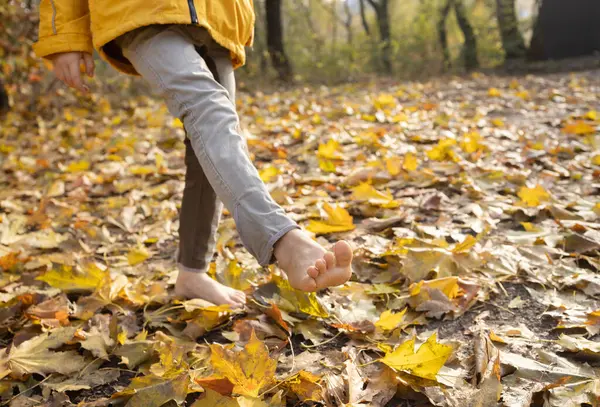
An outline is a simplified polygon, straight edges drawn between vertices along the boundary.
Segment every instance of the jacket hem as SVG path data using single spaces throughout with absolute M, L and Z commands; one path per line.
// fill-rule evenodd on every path
M 64 52 L 86 52 L 92 54 L 93 52 L 92 38 L 87 35 L 79 33 L 62 33 L 40 38 L 33 46 L 34 51 L 38 57 L 46 57 L 53 54 Z

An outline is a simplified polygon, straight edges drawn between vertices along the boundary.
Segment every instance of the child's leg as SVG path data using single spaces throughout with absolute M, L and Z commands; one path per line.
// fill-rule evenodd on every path
M 233 214 L 240 237 L 247 249 L 264 265 L 272 261 L 274 255 L 295 288 L 310 291 L 345 282 L 350 278 L 352 252 L 347 242 L 338 242 L 334 248 L 334 253 L 328 253 L 319 245 L 299 230 L 297 226 L 271 198 L 254 167 L 245 152 L 245 143 L 238 131 L 238 119 L 234 105 L 228 97 L 227 92 L 215 79 L 204 60 L 195 49 L 196 44 L 212 41 L 204 29 L 186 26 L 153 26 L 130 33 L 122 44 L 124 54 L 143 77 L 166 96 L 168 107 L 174 115 L 181 118 L 188 133 L 192 146 L 206 177 L 225 206 Z
M 205 275 L 215 251 L 216 235 L 223 206 L 209 182 L 194 152 L 189 139 L 186 134 L 185 145 L 185 161 L 186 167 L 185 184 L 180 214 L 178 263 L 179 273 L 175 288 L 176 294 L 189 298 L 201 298 L 217 304 L 243 305 L 245 301 L 245 294 L 241 291 L 225 286 Z M 235 83 L 230 80 L 223 69 L 219 69 L 214 61 L 211 59 L 206 62 L 215 79 L 226 89 L 230 99 L 235 102 Z
M 216 196 L 201 167 L 194 153 L 188 138 L 186 137 L 185 144 L 186 148 L 185 157 L 186 170 L 184 191 L 180 215 L 178 263 L 179 272 L 175 288 L 176 295 L 188 298 L 201 298 L 218 305 L 227 304 L 234 306 L 243 305 L 246 301 L 244 293 L 221 284 L 209 277 L 206 272 L 213 256 L 216 242 L 216 235 L 223 206 Z

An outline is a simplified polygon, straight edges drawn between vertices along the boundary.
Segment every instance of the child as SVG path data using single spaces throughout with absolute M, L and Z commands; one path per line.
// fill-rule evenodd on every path
M 187 167 L 180 219 L 179 273 L 175 288 L 176 294 L 189 298 L 201 298 L 216 304 L 229 304 L 238 308 L 245 303 L 244 293 L 216 282 L 205 273 L 213 255 L 222 202 L 233 216 L 242 242 L 262 266 L 276 261 L 286 274 L 292 287 L 306 291 L 314 291 L 345 283 L 351 276 L 352 249 L 346 241 L 338 241 L 329 252 L 315 242 L 298 227 L 272 199 L 245 151 L 245 142 L 238 132 L 239 124 L 235 106 L 235 82 L 233 70 L 246 62 L 244 46 L 253 43 L 254 17 L 252 0 L 42 0 L 40 6 L 40 35 L 35 47 L 36 54 L 52 61 L 56 77 L 71 87 L 87 93 L 80 68 L 83 64 L 88 77 L 94 74 L 93 47 L 110 63 L 122 72 L 140 75 L 164 96 L 170 112 L 182 120 L 187 133 L 185 162 Z

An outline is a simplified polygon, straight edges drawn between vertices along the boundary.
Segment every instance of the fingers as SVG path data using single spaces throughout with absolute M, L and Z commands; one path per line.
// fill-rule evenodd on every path
M 54 70 L 57 78 L 70 87 L 78 90 L 82 92 L 88 92 L 89 88 L 84 82 L 81 70 L 81 64 L 84 65 L 86 74 L 91 77 L 94 75 L 94 71 L 95 65 L 92 57 L 90 54 L 83 52 L 67 52 L 57 54 L 52 57 L 52 60 L 54 64 Z
M 73 83 L 68 65 L 64 65 L 59 68 L 60 70 L 63 83 L 70 87 L 73 87 Z
M 95 65 L 94 62 L 93 57 L 92 55 L 87 53 L 83 53 L 82 56 L 86 69 L 86 73 L 90 78 L 94 76 Z
M 68 69 L 70 76 L 71 82 L 68 84 L 72 87 L 82 92 L 88 92 L 88 87 L 84 84 L 79 64 L 80 60 L 78 60 L 74 63 L 68 64 Z

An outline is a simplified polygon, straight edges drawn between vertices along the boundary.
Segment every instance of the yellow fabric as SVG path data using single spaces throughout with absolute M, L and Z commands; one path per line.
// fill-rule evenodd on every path
M 69 51 L 79 51 L 92 52 L 93 47 L 97 49 L 101 56 L 118 69 L 127 73 L 136 74 L 134 68 L 126 61 L 106 52 L 105 46 L 120 35 L 140 27 L 155 24 L 192 24 L 190 6 L 187 0 L 42 0 L 40 4 L 40 17 L 39 40 L 34 46 L 35 53 L 42 58 L 52 54 Z M 233 64 L 236 68 L 245 63 L 245 46 L 252 46 L 255 17 L 252 0 L 193 0 L 193 4 L 198 20 L 197 24 L 206 28 L 215 41 L 230 51 Z

